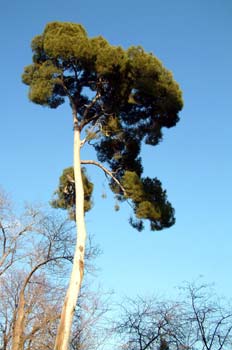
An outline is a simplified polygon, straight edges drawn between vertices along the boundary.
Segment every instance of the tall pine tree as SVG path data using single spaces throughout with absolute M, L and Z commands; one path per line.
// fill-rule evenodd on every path
M 80 164 L 92 164 L 101 168 L 110 179 L 110 187 L 119 201 L 130 200 L 135 216 L 130 219 L 131 224 L 139 230 L 143 230 L 143 220 L 148 219 L 152 230 L 160 230 L 175 224 L 174 211 L 166 196 L 166 191 L 162 189 L 161 182 L 156 178 L 143 177 L 142 160 L 140 156 L 141 146 L 143 142 L 150 145 L 157 145 L 162 139 L 162 129 L 175 126 L 179 119 L 178 114 L 183 106 L 181 92 L 171 73 L 165 69 L 160 61 L 150 53 L 146 53 L 141 47 L 131 47 L 126 50 L 120 47 L 112 46 L 101 36 L 89 38 L 85 30 L 80 24 L 54 22 L 47 24 L 43 33 L 32 40 L 33 63 L 25 68 L 22 79 L 29 87 L 29 99 L 35 103 L 52 108 L 56 108 L 68 100 L 72 113 L 74 133 L 74 153 L 73 176 L 74 186 L 70 188 L 74 196 L 65 196 L 62 181 L 57 193 L 56 205 L 59 207 L 74 208 L 77 227 L 77 242 L 70 282 L 64 303 L 55 346 L 55 350 L 67 350 L 70 336 L 73 315 L 83 276 L 86 233 L 84 214 L 87 209 L 85 204 L 91 205 L 92 186 Z M 81 148 L 87 143 L 91 144 L 96 151 L 98 161 L 94 160 L 81 160 L 80 153 Z

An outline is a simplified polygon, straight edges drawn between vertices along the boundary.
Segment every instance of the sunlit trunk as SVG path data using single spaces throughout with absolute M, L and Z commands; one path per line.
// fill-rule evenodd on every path
M 78 128 L 74 128 L 74 174 L 75 180 L 76 202 L 76 222 L 77 238 L 72 270 L 68 289 L 65 298 L 62 310 L 60 322 L 56 338 L 55 345 L 55 350 L 68 350 L 73 318 L 74 313 L 82 281 L 84 269 L 84 258 L 86 237 L 86 233 L 84 213 L 84 190 L 83 186 L 81 170 L 80 153 L 81 143 L 80 136 L 80 132 Z
M 12 350 L 23 350 L 24 346 L 24 340 L 25 322 L 25 301 L 24 290 L 21 290 L 19 297 L 16 313 L 16 315 L 13 327 L 12 342 Z

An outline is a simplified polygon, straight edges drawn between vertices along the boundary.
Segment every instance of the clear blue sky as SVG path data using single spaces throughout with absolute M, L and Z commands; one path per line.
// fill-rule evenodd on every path
M 160 58 L 166 67 L 172 70 L 183 91 L 185 104 L 179 124 L 166 132 L 163 142 L 156 148 L 146 147 L 143 151 L 145 173 L 160 178 L 176 211 L 177 222 L 173 228 L 158 233 L 150 232 L 148 226 L 143 233 L 138 233 L 128 225 L 129 207 L 123 206 L 118 214 L 113 211 L 113 202 L 109 193 L 107 200 L 101 200 L 101 193 L 107 186 L 105 179 L 97 169 L 91 169 L 91 179 L 97 182 L 93 211 L 87 215 L 88 230 L 95 235 L 104 252 L 99 261 L 101 269 L 100 278 L 106 288 L 113 288 L 118 295 L 155 292 L 172 293 L 173 288 L 185 280 L 190 281 L 203 274 L 206 281 L 215 282 L 219 293 L 230 296 L 232 289 L 231 275 L 232 237 L 231 219 L 232 175 L 231 150 L 232 108 L 231 84 L 232 72 L 232 2 L 228 0 L 177 0 L 111 1 L 71 0 L 63 1 L 59 0 L 21 1 L 1 0 L 1 62 L 0 66 L 1 88 L 0 184 L 11 194 L 14 201 L 19 205 L 26 201 L 37 201 L 48 202 L 56 186 L 62 169 L 72 164 L 72 134 L 71 117 L 68 105 L 55 111 L 34 105 L 27 100 L 27 87 L 21 83 L 22 68 L 31 62 L 30 44 L 32 37 L 42 32 L 46 23 L 53 20 L 77 22 L 84 25 L 90 36 L 103 35 L 111 44 L 124 46 L 140 45 Z M 83 154 L 83 158 L 89 158 L 90 154 Z

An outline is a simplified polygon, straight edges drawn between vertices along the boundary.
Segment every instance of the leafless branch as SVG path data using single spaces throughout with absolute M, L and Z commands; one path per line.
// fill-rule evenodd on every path
M 104 171 L 106 175 L 110 176 L 119 187 L 124 194 L 125 195 L 126 195 L 126 191 L 122 185 L 119 181 L 110 170 L 105 167 L 100 163 L 96 161 L 92 160 L 83 160 L 82 159 L 81 164 L 89 164 L 94 165 L 98 167 Z

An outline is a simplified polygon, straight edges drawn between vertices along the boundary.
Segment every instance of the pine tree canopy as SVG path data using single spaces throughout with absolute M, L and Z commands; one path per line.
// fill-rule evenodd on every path
M 140 156 L 142 142 L 151 145 L 157 145 L 162 139 L 162 129 L 175 126 L 179 120 L 178 114 L 183 105 L 181 90 L 171 74 L 153 54 L 144 52 L 142 47 L 131 47 L 126 50 L 118 46 L 112 46 L 101 36 L 90 38 L 81 24 L 55 22 L 47 24 L 43 33 L 32 40 L 33 63 L 25 68 L 22 78 L 24 83 L 29 85 L 29 99 L 35 103 L 52 108 L 56 108 L 68 99 L 73 113 L 77 114 L 78 126 L 79 131 L 84 131 L 86 139 L 95 149 L 99 161 L 107 164 L 117 180 L 121 183 L 125 191 L 112 180 L 110 186 L 119 200 L 127 200 L 131 202 L 136 219 L 131 218 L 130 223 L 139 230 L 143 228 L 142 219 L 149 219 L 152 230 L 159 230 L 174 224 L 174 210 L 168 200 L 159 179 L 142 178 L 143 169 Z

